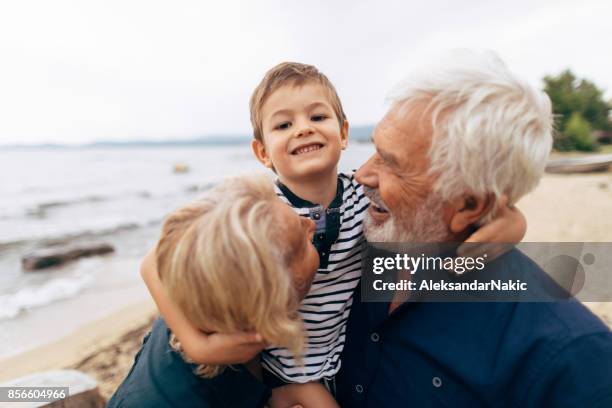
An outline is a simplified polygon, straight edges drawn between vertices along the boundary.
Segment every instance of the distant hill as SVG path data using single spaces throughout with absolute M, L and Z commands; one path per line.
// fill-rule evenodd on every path
M 115 141 L 100 141 L 86 144 L 78 145 L 46 144 L 32 145 L 20 145 L 16 144 L 10 145 L 0 145 L 0 148 L 9 149 L 22 149 L 39 148 L 52 149 L 75 148 L 94 148 L 98 147 L 111 148 L 152 147 L 170 147 L 193 146 L 212 146 L 235 145 L 248 144 L 251 140 L 251 135 L 226 134 L 228 135 L 210 135 L 192 139 L 164 140 L 155 141 L 145 140 Z M 368 125 L 366 126 L 358 126 L 350 128 L 350 140 L 356 142 L 369 142 L 374 126 Z

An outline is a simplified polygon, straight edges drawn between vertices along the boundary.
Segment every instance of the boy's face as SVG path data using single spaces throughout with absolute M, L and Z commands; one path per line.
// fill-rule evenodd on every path
M 348 140 L 348 122 L 339 127 L 338 119 L 328 99 L 326 91 L 321 85 L 314 83 L 307 83 L 302 86 L 286 85 L 271 93 L 261 109 L 263 142 L 254 140 L 252 144 L 253 150 L 259 161 L 269 168 L 273 168 L 282 179 L 297 181 L 324 175 L 330 172 L 336 172 L 341 150 L 346 147 Z

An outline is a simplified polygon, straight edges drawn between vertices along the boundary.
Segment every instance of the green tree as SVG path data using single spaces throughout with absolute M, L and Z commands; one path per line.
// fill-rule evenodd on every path
M 556 120 L 555 127 L 558 133 L 555 142 L 555 149 L 566 150 L 583 146 L 586 139 L 580 138 L 581 142 L 576 143 L 566 133 L 571 118 L 574 113 L 579 114 L 581 119 L 586 122 L 592 130 L 612 130 L 612 124 L 609 116 L 612 109 L 610 102 L 604 100 L 602 91 L 593 83 L 585 79 L 578 79 L 569 69 L 556 76 L 546 76 L 544 80 L 545 90 L 551 99 Z M 577 125 L 580 121 L 576 117 L 573 131 L 579 128 L 584 129 L 583 124 Z M 574 147 L 569 147 L 572 143 Z
M 566 142 L 571 146 L 571 150 L 590 151 L 595 151 L 598 147 L 596 142 L 592 136 L 592 129 L 588 121 L 583 118 L 581 114 L 577 112 L 573 112 L 568 120 L 564 134 Z

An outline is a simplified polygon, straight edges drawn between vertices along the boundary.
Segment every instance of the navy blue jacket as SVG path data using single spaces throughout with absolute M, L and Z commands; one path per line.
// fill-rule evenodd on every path
M 349 320 L 341 370 L 336 378 L 337 399 L 342 407 L 485 407 L 612 407 L 612 333 L 600 320 L 575 300 L 534 303 L 449 303 L 404 303 L 389 315 L 389 303 L 361 303 L 358 287 Z M 497 271 L 505 265 L 520 267 L 525 274 L 544 274 L 542 270 L 529 259 L 517 251 L 512 251 L 493 262 Z
M 263 407 L 271 394 L 271 390 L 254 377 L 242 366 L 227 369 L 220 375 L 211 379 L 203 379 L 193 374 L 194 365 L 185 362 L 179 354 L 171 349 L 168 343 L 170 331 L 162 320 L 158 319 L 154 324 L 151 333 L 145 337 L 143 346 L 136 356 L 134 364 L 126 378 L 108 403 L 108 408 L 163 408 L 176 407 L 185 408 L 192 407 L 209 408 L 213 407 L 246 408 Z

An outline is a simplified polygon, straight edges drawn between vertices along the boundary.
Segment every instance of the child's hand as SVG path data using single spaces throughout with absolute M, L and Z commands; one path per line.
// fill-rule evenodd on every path
M 467 239 L 464 244 L 460 245 L 457 251 L 458 256 L 471 257 L 477 257 L 487 253 L 487 261 L 490 261 L 511 250 L 515 244 L 520 242 L 525 235 L 527 227 L 527 222 L 522 212 L 515 207 L 508 207 L 508 197 L 504 195 L 499 198 L 497 216 L 488 223 L 482 226 Z
M 183 351 L 190 359 L 199 364 L 217 365 L 244 364 L 251 360 L 267 346 L 259 334 L 252 332 L 230 334 L 222 333 L 205 334 L 201 333 L 200 339 L 196 341 L 193 339 L 186 343 L 182 343 Z

